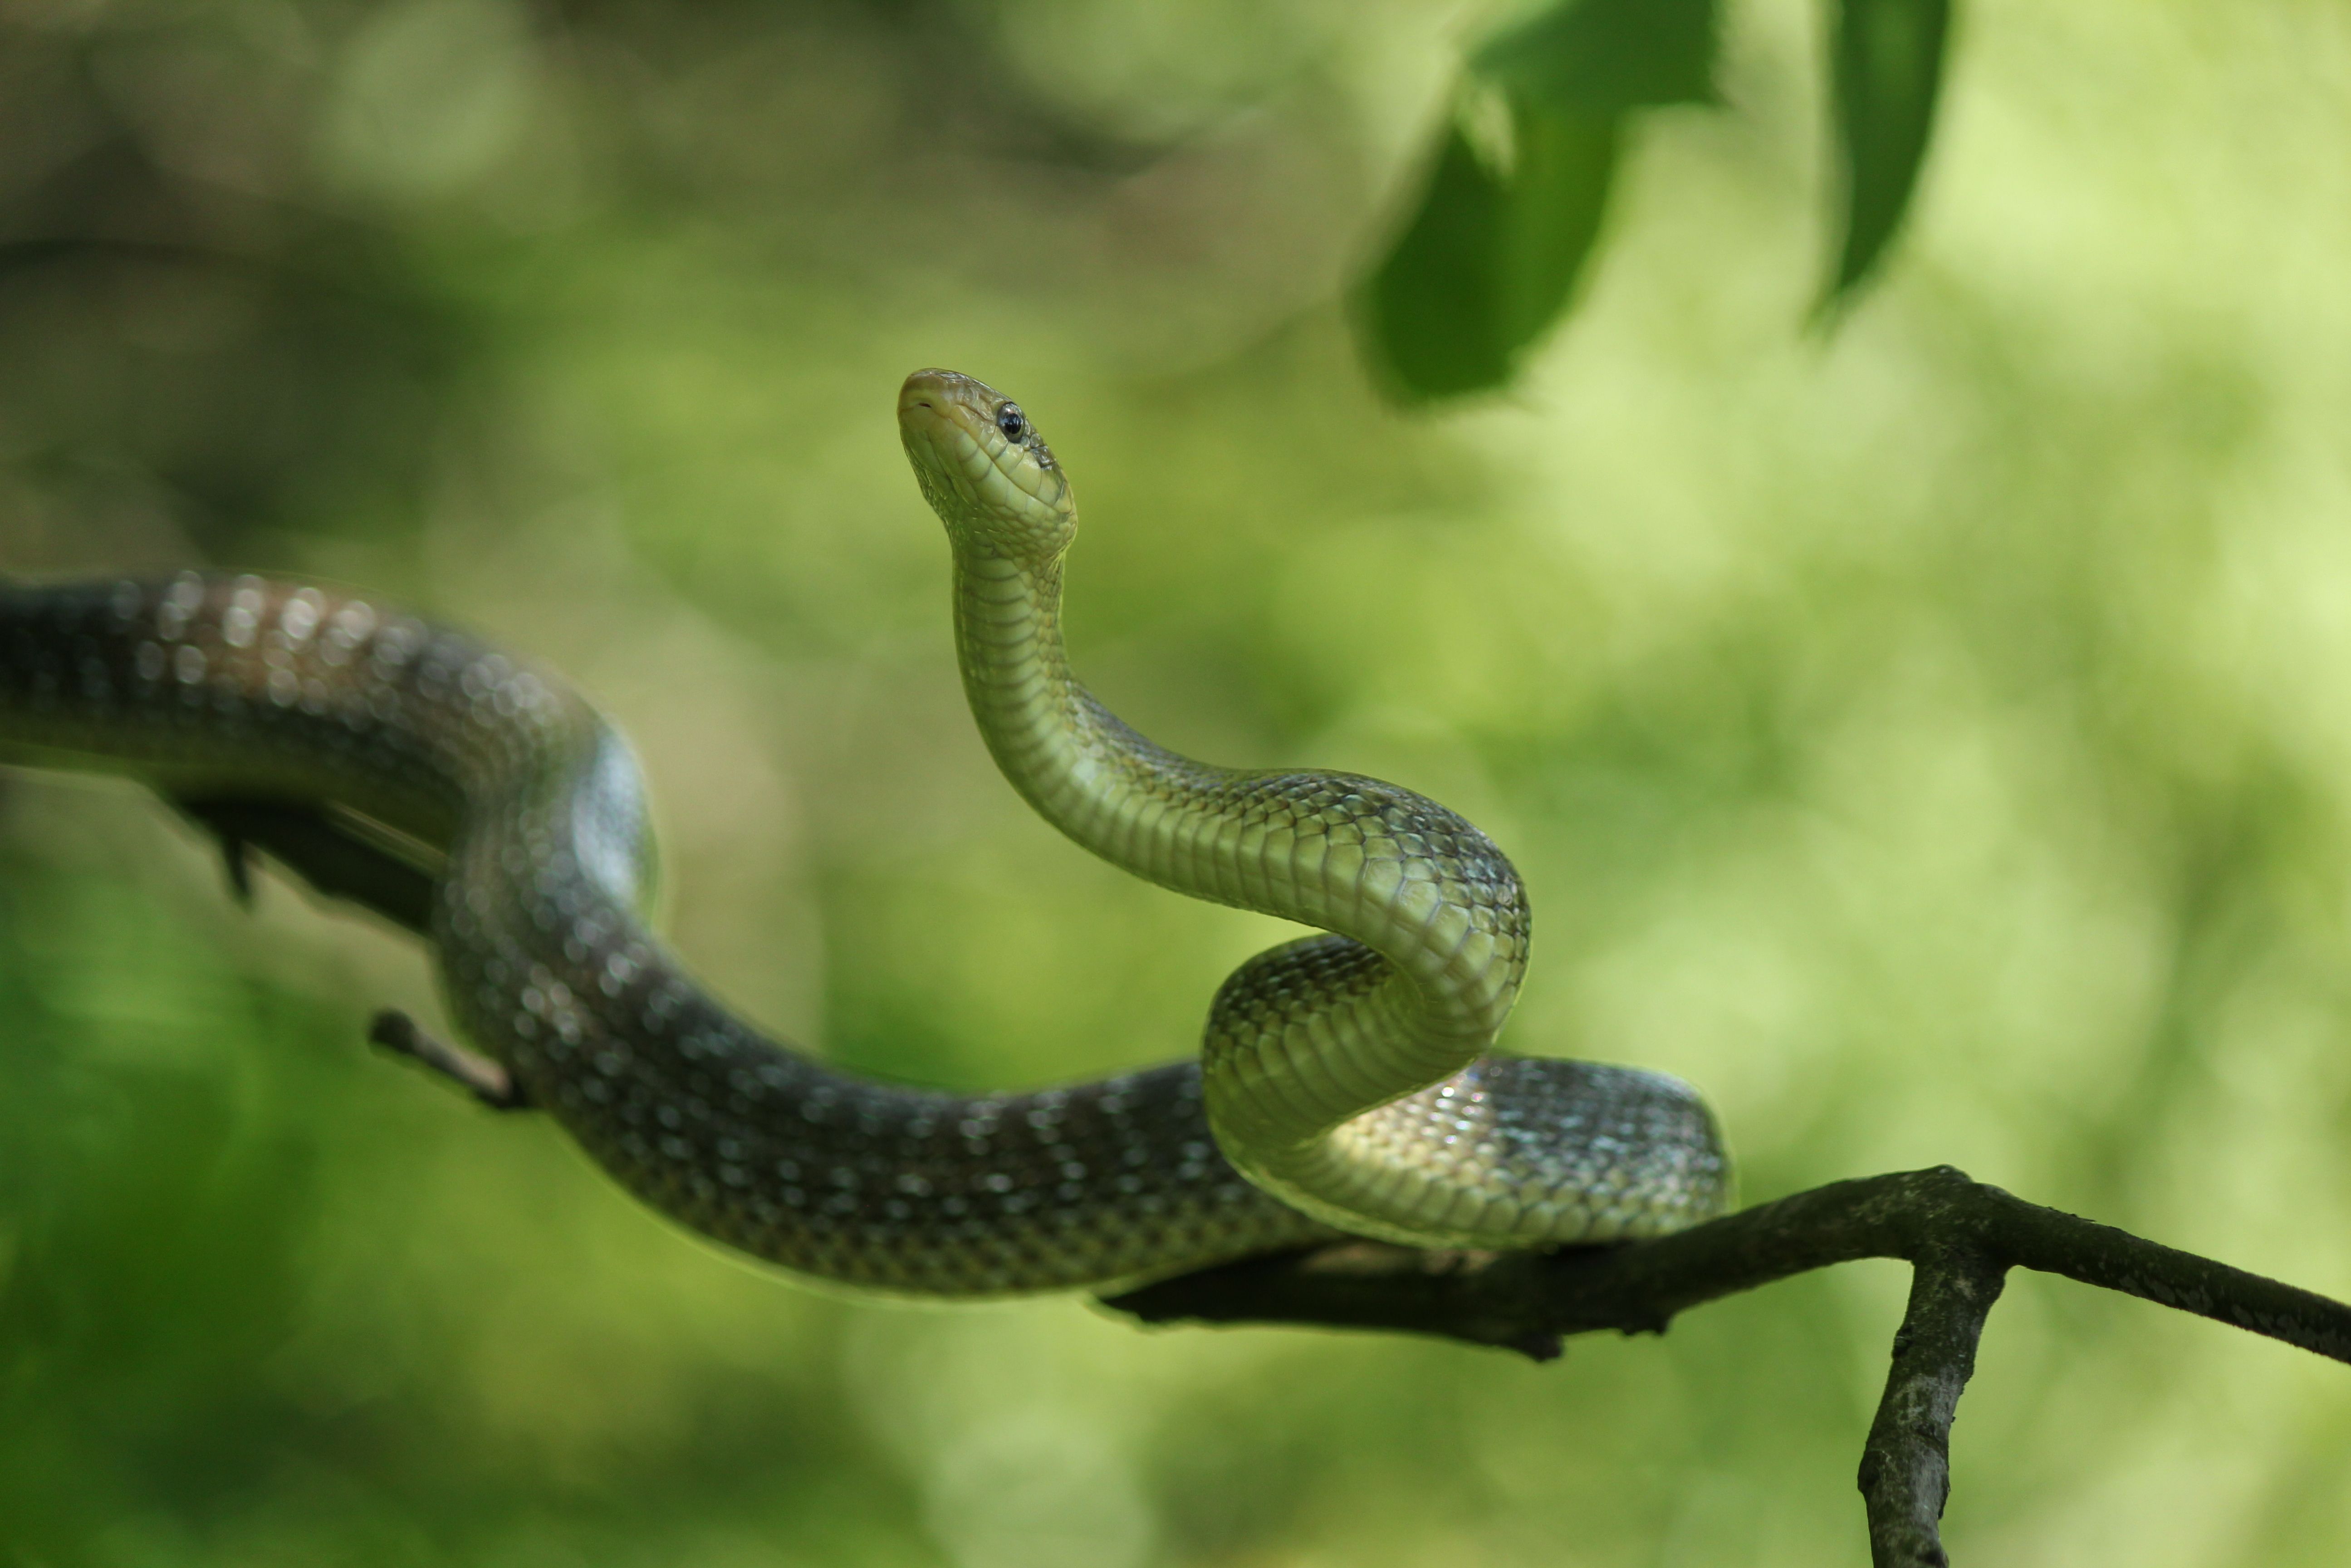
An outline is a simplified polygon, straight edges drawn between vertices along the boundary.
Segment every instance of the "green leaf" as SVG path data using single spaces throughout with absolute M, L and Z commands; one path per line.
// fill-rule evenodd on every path
M 1844 172 L 1843 241 L 1834 274 L 1821 303 L 1823 310 L 1835 305 L 1872 271 L 1901 222 L 1929 141 L 1949 27 L 1950 0 L 1840 0 L 1834 30 L 1833 62 L 1836 138 Z
M 1617 135 L 1614 120 L 1512 104 L 1510 168 L 1500 172 L 1482 159 L 1457 122 L 1449 124 L 1412 218 L 1364 289 L 1360 309 L 1371 355 L 1385 369 L 1392 391 L 1405 402 L 1425 402 L 1491 390 L 1510 380 L 1524 350 L 1544 332 L 1566 305 L 1596 239 L 1615 160 Z
M 1441 398 L 1499 385 L 1510 371 L 1498 325 L 1494 261 L 1504 199 L 1501 178 L 1485 165 L 1456 120 L 1449 121 L 1413 216 L 1365 287 L 1362 310 L 1370 348 L 1405 402 Z
M 1508 91 L 1516 102 L 1570 115 L 1612 118 L 1639 107 L 1715 100 L 1712 79 L 1716 31 L 1716 0 L 1567 0 L 1491 39 L 1472 56 L 1471 70 Z
M 1711 101 L 1717 0 L 1566 0 L 1488 42 L 1470 61 L 1472 74 L 1499 89 L 1510 110 L 1511 149 L 1506 170 L 1485 160 L 1457 121 L 1443 135 L 1411 218 L 1358 298 L 1368 349 L 1400 398 L 1415 402 L 1458 396 L 1503 385 L 1522 356 L 1567 306 L 1596 239 L 1616 158 L 1621 119 L 1635 109 L 1662 104 Z

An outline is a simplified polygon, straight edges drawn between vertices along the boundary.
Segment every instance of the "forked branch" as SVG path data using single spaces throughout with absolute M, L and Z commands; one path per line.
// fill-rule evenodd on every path
M 2012 1267 L 2046 1271 L 2219 1321 L 2351 1364 L 2351 1306 L 2037 1205 L 1944 1166 L 1841 1182 L 1766 1203 L 1652 1242 L 1539 1254 L 1422 1251 L 1364 1240 L 1269 1256 L 1172 1278 L 1107 1300 L 1106 1305 L 1149 1323 L 1290 1324 L 1419 1333 L 1511 1349 L 1539 1361 L 1559 1355 L 1564 1336 L 1603 1330 L 1660 1333 L 1680 1312 L 1805 1271 L 1866 1258 L 1901 1259 L 1914 1265 L 1913 1288 L 1858 1474 L 1876 1568 L 1947 1568 L 1938 1528 L 1949 1489 L 1949 1432 L 1987 1316 Z M 209 800 L 176 803 L 221 841 L 235 886 L 245 889 L 247 851 L 264 850 L 326 893 L 360 904 L 413 932 L 428 924 L 430 877 L 312 806 L 277 801 Z M 494 1106 L 517 1103 L 498 1068 L 425 1036 L 397 1014 L 378 1021 L 377 1040 L 448 1074 Z
M 1915 1267 L 1907 1312 L 1894 1342 L 1891 1373 L 1865 1444 L 1859 1475 L 1876 1568 L 1943 1568 L 1938 1523 L 1949 1488 L 1949 1430 L 1987 1316 L 2012 1267 L 2050 1272 L 2219 1321 L 2351 1364 L 2351 1306 L 2036 1204 L 1941 1166 L 1835 1183 L 1762 1205 L 1652 1242 L 1550 1253 L 1439 1253 L 1360 1241 L 1262 1258 L 1180 1276 L 1109 1299 L 1105 1304 L 1150 1323 L 1280 1323 L 1424 1333 L 1510 1349 L 1541 1361 L 1558 1355 L 1564 1336 L 1603 1330 L 1660 1333 L 1682 1311 L 1815 1269 L 1867 1258 L 1902 1259 Z

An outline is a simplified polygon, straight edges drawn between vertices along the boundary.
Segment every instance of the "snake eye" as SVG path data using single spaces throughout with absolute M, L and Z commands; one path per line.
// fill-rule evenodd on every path
M 1019 443 L 1027 433 L 1029 427 L 1023 413 L 1017 404 L 1007 402 L 998 409 L 996 415 L 996 425 L 1008 440 Z

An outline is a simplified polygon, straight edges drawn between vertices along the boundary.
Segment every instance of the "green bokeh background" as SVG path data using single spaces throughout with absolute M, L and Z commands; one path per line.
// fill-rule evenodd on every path
M 674 940 L 723 995 L 837 1061 L 954 1085 L 1026 1086 L 1184 1052 L 1219 977 L 1279 927 L 1129 882 L 1055 838 L 995 776 L 961 709 L 946 627 L 945 549 L 896 454 L 890 399 L 907 369 L 948 363 L 1014 391 L 1057 444 L 1087 507 L 1070 619 L 1081 670 L 1146 733 L 1208 758 L 1345 766 L 1433 793 L 1487 827 L 1531 883 L 1541 938 L 1510 1044 L 1670 1068 L 1707 1088 L 1737 1143 L 1749 1197 L 1932 1162 L 2340 1297 L 2351 1283 L 2351 13 L 2316 0 L 1978 0 L 1966 10 L 1915 221 L 1879 285 L 1831 338 L 1801 329 L 1823 267 L 1820 18 L 1803 0 L 1729 5 L 1720 111 L 1673 110 L 1639 127 L 1583 306 L 1511 398 L 1436 420 L 1384 413 L 1353 357 L 1343 308 L 1483 11 L 1371 0 L 876 0 L 864 4 L 14 0 L 0 18 L 0 559 L 13 571 L 244 565 L 342 579 L 482 628 L 572 673 L 638 739 L 659 795 Z M 927 1311 L 828 1296 L 733 1261 L 628 1202 L 541 1122 L 496 1119 L 359 1045 L 370 1009 L 434 1005 L 415 945 L 272 882 L 239 914 L 201 844 L 135 790 L 13 776 L 0 797 L 0 1563 L 15 1568 L 896 1564 L 966 1568 L 1862 1564 L 1854 1470 L 1905 1281 L 1894 1264 L 1845 1268 L 1692 1313 L 1663 1339 L 1582 1341 L 1550 1368 L 1438 1344 L 1287 1332 L 1141 1332 L 1072 1300 Z M 2339 1564 L 2351 1555 L 2351 1375 L 2306 1354 L 2139 1303 L 2027 1275 L 2011 1281 L 1959 1419 L 1949 1542 L 1961 1563 Z

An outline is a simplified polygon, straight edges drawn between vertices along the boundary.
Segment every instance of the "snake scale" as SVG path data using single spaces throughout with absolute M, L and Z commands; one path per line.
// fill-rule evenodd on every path
M 1729 1173 L 1709 1113 L 1687 1085 L 1648 1071 L 1494 1052 L 1526 963 L 1528 911 L 1513 868 L 1477 829 L 1437 804 L 1377 779 L 1325 771 L 1237 771 L 1186 760 L 1128 729 L 1070 674 L 1059 629 L 1061 562 L 1077 522 L 1066 476 L 1024 413 L 976 380 L 932 370 L 909 377 L 898 401 L 904 448 L 952 542 L 956 643 L 972 713 L 1005 776 L 1045 818 L 1088 850 L 1164 887 L 1321 927 L 1246 963 L 1215 998 L 1201 1059 L 1029 1093 L 958 1095 L 857 1079 L 762 1036 L 695 984 L 643 923 L 652 846 L 641 774 L 624 739 L 553 674 L 358 595 L 252 575 L 0 588 L 0 747 L 19 763 L 124 771 L 168 794 L 328 804 L 438 851 L 428 925 L 449 1010 L 461 1030 L 631 1192 L 698 1231 L 790 1270 L 884 1292 L 968 1297 L 1132 1282 L 1349 1233 L 1425 1246 L 1531 1247 L 1653 1236 L 1711 1216 L 1725 1204 Z

